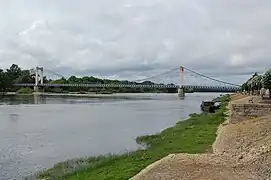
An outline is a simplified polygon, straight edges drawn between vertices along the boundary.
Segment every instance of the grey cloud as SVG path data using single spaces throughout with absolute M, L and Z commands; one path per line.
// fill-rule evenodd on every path
M 74 1 L 70 0 L 24 1 L 9 0 L 9 1 L 0 0 L 0 67 L 6 68 L 12 63 L 17 63 L 24 68 L 30 68 L 40 65 L 64 75 L 93 75 L 135 79 L 154 75 L 182 65 L 205 74 L 224 80 L 240 83 L 254 72 L 261 72 L 271 66 L 270 37 L 271 39 L 271 1 L 267 0 L 258 1 L 252 0 L 222 0 L 218 1 L 210 0 L 139 0 L 135 1 L 123 0 L 110 1 L 106 0 L 95 1 L 91 0 L 82 0 Z M 163 78 L 179 82 L 179 72 L 177 71 Z M 195 78 L 185 71 L 186 81 L 205 82 L 205 80 Z

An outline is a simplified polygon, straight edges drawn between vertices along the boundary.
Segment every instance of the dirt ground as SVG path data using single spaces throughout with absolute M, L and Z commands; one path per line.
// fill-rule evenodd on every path
M 137 175 L 130 180 L 217 180 L 238 180 L 242 179 L 251 180 L 264 180 L 271 179 L 271 115 L 255 119 L 247 120 L 237 124 L 229 124 L 228 120 L 225 122 L 218 128 L 216 140 L 213 145 L 213 153 L 205 154 L 172 154 L 152 164 L 143 170 Z M 248 103 L 248 100 L 252 98 L 244 95 L 233 95 L 231 103 Z

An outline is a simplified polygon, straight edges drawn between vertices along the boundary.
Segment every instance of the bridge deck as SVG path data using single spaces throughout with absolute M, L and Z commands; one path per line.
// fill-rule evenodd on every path
M 171 85 L 155 84 L 151 85 L 137 84 L 40 84 L 37 86 L 42 87 L 113 87 L 117 88 L 121 87 L 134 88 L 175 88 L 173 89 L 182 88 L 187 88 L 195 90 L 219 90 L 232 91 L 236 91 L 240 90 L 240 87 L 226 86 L 206 86 L 188 85 L 181 85 L 183 86 L 175 85 Z M 21 83 L 19 84 L 13 84 L 16 86 L 26 86 L 31 87 L 36 85 L 33 83 Z

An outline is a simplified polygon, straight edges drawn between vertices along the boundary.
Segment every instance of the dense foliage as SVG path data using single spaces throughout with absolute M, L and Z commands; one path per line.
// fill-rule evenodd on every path
M 7 91 L 16 91 L 21 88 L 13 86 L 14 83 L 18 83 L 22 82 L 27 83 L 34 83 L 35 80 L 33 75 L 31 75 L 29 70 L 22 70 L 18 65 L 14 64 L 12 64 L 10 68 L 5 70 L 1 69 L 0 70 L 0 91 L 4 92 Z
M 252 77 L 251 77 L 242 85 L 242 89 L 246 91 L 251 91 L 260 90 L 262 88 L 270 89 L 268 90 L 271 91 L 271 69 L 268 69 L 263 75 L 259 75 L 258 73 L 253 74 Z M 271 98 L 271 93 L 270 96 Z
M 271 99 L 271 69 L 269 69 L 269 70 L 264 73 L 266 74 L 264 74 L 262 79 L 262 83 L 264 87 L 265 88 L 269 89 L 269 96 Z
M 13 84 L 18 83 L 34 83 L 35 81 L 34 74 L 31 74 L 29 70 L 22 70 L 18 65 L 14 64 L 8 69 L 4 70 L 0 69 L 0 92 L 15 91 L 19 91 L 20 93 L 27 92 L 32 92 L 28 89 L 21 90 L 20 87 L 13 86 Z M 82 93 L 87 92 L 110 93 L 135 93 L 152 92 L 175 93 L 177 92 L 177 89 L 153 88 L 112 88 L 108 87 L 104 88 L 97 88 L 77 87 L 73 87 L 51 88 L 52 87 L 44 89 L 47 92 L 57 92 L 61 93 L 74 92 L 78 92 Z M 55 80 L 51 80 L 44 77 L 44 83 L 65 84 L 92 84 L 94 83 L 105 84 L 109 83 L 114 84 L 145 84 L 147 85 L 156 84 L 150 81 L 146 81 L 139 83 L 128 81 L 124 81 L 104 79 L 97 78 L 92 76 L 81 77 L 72 76 L 68 78 L 63 77 Z M 191 92 L 191 90 L 184 90 L 187 92 Z

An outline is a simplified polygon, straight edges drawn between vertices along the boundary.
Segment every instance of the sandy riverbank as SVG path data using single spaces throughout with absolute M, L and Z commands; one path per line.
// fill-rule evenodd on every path
M 160 160 L 150 165 L 130 180 L 175 180 L 183 179 L 181 180 L 218 179 L 231 179 L 229 180 L 249 179 L 258 180 L 271 178 L 271 115 L 269 116 L 249 120 L 236 124 L 229 124 L 228 120 L 225 122 L 218 128 L 216 140 L 213 145 L 213 153 L 197 154 L 187 154 L 181 153 L 175 154 L 171 154 Z M 248 98 L 242 95 L 233 95 L 231 103 L 242 103 L 247 102 Z M 230 107 L 228 113 L 230 113 Z

